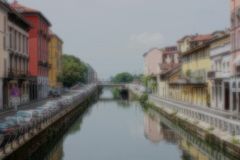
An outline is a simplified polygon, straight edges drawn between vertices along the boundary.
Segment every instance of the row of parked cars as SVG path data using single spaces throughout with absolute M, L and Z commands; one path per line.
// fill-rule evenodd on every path
M 34 108 L 35 109 L 23 110 L 17 111 L 15 115 L 13 115 L 3 118 L 5 119 L 0 120 L 0 149 L 4 144 L 4 139 L 15 138 L 23 134 L 29 130 L 33 127 L 35 127 L 45 121 L 52 117 L 67 107 L 71 106 L 71 104 L 75 101 L 80 99 L 84 97 L 85 94 L 91 90 L 93 86 L 87 86 L 82 90 L 77 90 L 68 95 L 60 97 L 60 98 L 46 102 L 44 105 Z

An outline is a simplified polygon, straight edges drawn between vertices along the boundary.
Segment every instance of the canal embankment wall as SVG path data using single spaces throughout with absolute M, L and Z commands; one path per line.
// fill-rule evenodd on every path
M 4 151 L 1 151 L 1 159 L 8 160 L 24 160 L 37 151 L 45 144 L 51 141 L 57 141 L 68 129 L 75 120 L 88 109 L 90 103 L 93 103 L 98 95 L 98 86 L 94 84 L 95 85 L 91 85 L 79 92 L 79 90 L 73 90 L 69 92 L 74 95 L 78 95 L 76 99 L 67 107 L 59 112 L 59 113 L 37 125 L 23 135 L 19 137 L 13 141 L 5 147 Z
M 240 159 L 240 145 L 239 141 L 240 129 L 240 123 L 236 120 L 231 119 L 224 117 L 197 110 L 193 108 L 185 107 L 176 103 L 159 98 L 154 96 L 148 95 L 148 101 L 145 103 L 159 112 L 165 117 L 185 130 L 199 138 L 214 148 L 227 154 L 232 155 L 235 159 Z M 137 89 L 137 86 L 133 85 L 129 85 L 128 87 L 132 94 L 136 95 L 138 97 L 142 97 L 144 94 Z

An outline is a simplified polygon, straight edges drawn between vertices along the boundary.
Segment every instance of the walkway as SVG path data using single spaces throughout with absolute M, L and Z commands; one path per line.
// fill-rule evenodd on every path
M 202 112 L 210 113 L 216 115 L 226 118 L 230 119 L 239 120 L 240 120 L 240 115 L 238 114 L 234 114 L 232 113 L 219 110 L 217 110 L 207 107 L 203 107 L 194 105 L 180 101 L 174 100 L 169 98 L 165 98 L 159 97 L 155 95 L 150 95 L 150 97 L 151 97 L 157 101 L 163 101 L 174 104 L 182 105 L 182 106 L 196 109 Z

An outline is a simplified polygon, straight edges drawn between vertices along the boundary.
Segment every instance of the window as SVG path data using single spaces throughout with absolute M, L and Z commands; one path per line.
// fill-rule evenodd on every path
M 223 71 L 225 71 L 226 70 L 225 65 L 225 61 L 223 64 Z
M 4 34 L 3 39 L 3 49 L 6 50 L 6 36 Z
M 227 71 L 226 69 L 227 72 L 230 71 L 230 62 L 227 62 Z
M 233 82 L 232 87 L 235 88 L 236 88 L 236 82 Z
M 7 76 L 7 62 L 5 58 L 4 61 L 4 75 Z

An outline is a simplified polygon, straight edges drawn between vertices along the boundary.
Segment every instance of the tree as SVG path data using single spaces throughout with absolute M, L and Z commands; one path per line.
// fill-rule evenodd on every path
M 62 74 L 60 76 L 59 74 L 59 79 L 63 84 L 66 87 L 70 87 L 79 82 L 84 83 L 86 82 L 87 76 L 87 67 L 84 62 L 83 62 L 78 58 L 72 55 L 63 55 L 62 60 L 63 66 L 62 70 Z
M 129 83 L 133 81 L 134 79 L 133 75 L 129 74 L 131 73 L 125 72 L 121 72 L 123 73 L 120 73 L 111 78 L 111 81 L 115 83 Z

